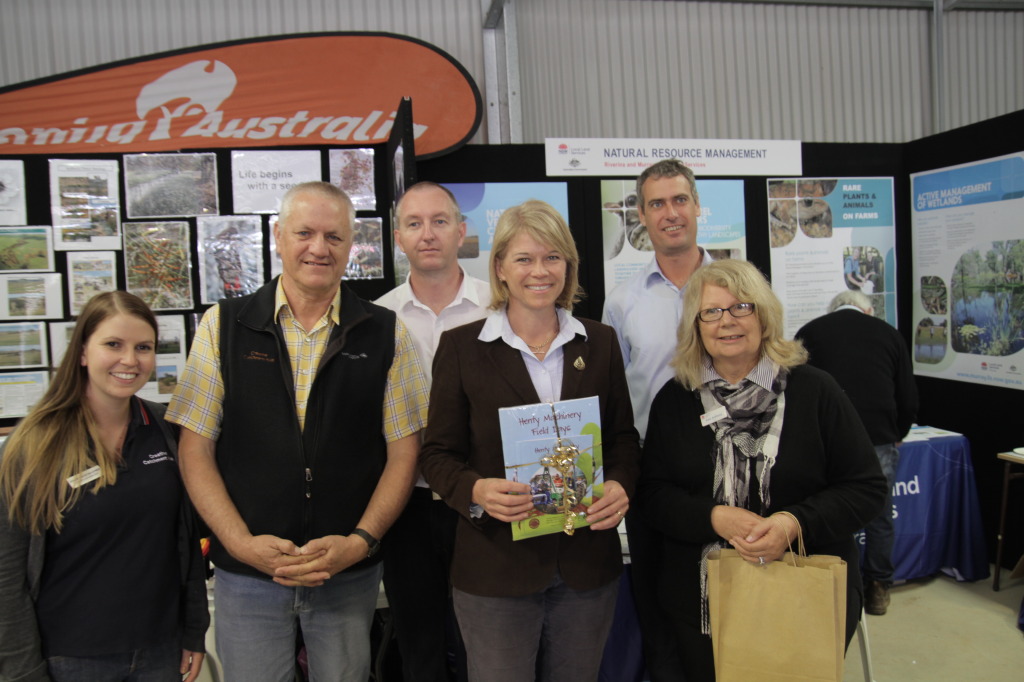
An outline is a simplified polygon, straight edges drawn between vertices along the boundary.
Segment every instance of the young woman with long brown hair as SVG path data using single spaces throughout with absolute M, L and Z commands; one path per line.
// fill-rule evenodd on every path
M 204 635 L 209 622 L 202 561 L 194 515 L 178 475 L 175 436 L 163 418 L 164 406 L 134 396 L 150 378 L 155 367 L 157 328 L 155 316 L 139 297 L 117 290 L 95 296 L 82 311 L 54 380 L 0 451 L 0 679 L 67 680 L 194 680 L 202 667 Z

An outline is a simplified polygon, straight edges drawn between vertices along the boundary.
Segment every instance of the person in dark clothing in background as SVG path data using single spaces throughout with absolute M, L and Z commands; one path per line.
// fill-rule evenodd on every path
M 894 569 L 891 557 L 894 537 L 891 496 L 899 457 L 897 446 L 912 425 L 918 409 L 918 396 L 908 350 L 902 337 L 892 326 L 874 316 L 870 300 L 864 293 L 850 290 L 838 294 L 829 304 L 829 313 L 806 324 L 796 334 L 809 352 L 809 363 L 831 374 L 848 395 L 860 416 L 875 448 L 888 483 L 887 500 L 882 514 L 865 527 L 866 548 L 863 565 L 865 588 L 865 612 L 874 615 L 885 615 L 890 601 L 889 590 L 892 583 Z

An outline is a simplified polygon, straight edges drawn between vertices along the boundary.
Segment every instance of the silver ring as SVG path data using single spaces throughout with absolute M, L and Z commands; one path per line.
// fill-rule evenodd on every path
M 765 565 L 765 561 L 763 556 L 759 556 L 758 558 L 760 567 Z

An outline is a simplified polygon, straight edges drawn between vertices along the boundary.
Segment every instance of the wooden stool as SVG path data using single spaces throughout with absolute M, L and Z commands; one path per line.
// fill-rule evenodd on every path
M 999 528 L 997 539 L 997 548 L 996 561 L 994 569 L 993 591 L 999 590 L 1004 544 L 1004 539 L 1009 487 L 1010 481 L 1019 478 L 1024 478 L 1024 472 L 1012 473 L 1010 468 L 1015 464 L 1024 466 L 1024 455 L 1013 452 L 1003 452 L 997 454 L 997 458 L 1005 461 Z

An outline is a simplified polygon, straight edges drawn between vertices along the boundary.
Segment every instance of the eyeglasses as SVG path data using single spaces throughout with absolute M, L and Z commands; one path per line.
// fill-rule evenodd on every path
M 711 322 L 719 320 L 723 317 L 724 312 L 728 311 L 732 317 L 736 318 L 748 316 L 755 312 L 755 303 L 737 303 L 727 308 L 711 308 L 700 310 L 698 314 L 699 319 L 704 322 Z

